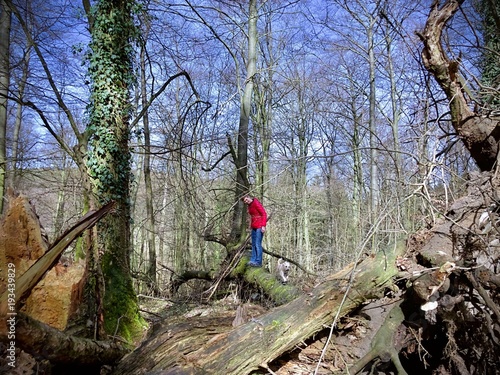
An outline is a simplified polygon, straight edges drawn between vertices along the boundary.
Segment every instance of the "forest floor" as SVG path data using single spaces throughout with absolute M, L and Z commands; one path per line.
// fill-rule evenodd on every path
M 331 327 L 327 327 L 312 338 L 296 346 L 295 349 L 282 355 L 275 361 L 269 364 L 269 368 L 253 372 L 254 375 L 261 374 L 292 375 L 308 375 L 313 374 L 322 375 L 345 372 L 348 364 L 352 364 L 366 349 L 366 343 L 372 335 L 372 331 L 380 326 L 385 317 L 380 307 L 389 304 L 389 300 L 381 299 L 365 306 L 353 316 L 341 319 L 332 332 Z M 243 322 L 256 319 L 271 309 L 271 306 L 265 307 L 265 300 L 262 304 L 250 303 L 241 303 L 233 294 L 226 297 L 209 303 L 202 303 L 193 298 L 187 304 L 185 300 L 176 302 L 171 300 L 141 296 L 140 301 L 141 312 L 150 323 L 151 329 L 149 337 L 154 338 L 163 329 L 167 326 L 170 319 L 178 322 L 180 317 L 187 324 L 191 323 L 198 328 L 206 324 L 206 331 L 210 330 L 215 318 L 219 325 L 218 332 L 232 329 L 235 323 L 239 306 L 244 306 L 246 315 Z

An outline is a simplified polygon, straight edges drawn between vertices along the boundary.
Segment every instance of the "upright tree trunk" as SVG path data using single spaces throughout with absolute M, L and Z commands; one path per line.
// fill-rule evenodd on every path
M 22 112 L 23 106 L 21 103 L 17 103 L 16 108 L 16 113 L 14 121 L 14 127 L 12 139 L 12 155 L 10 169 L 11 176 L 8 180 L 8 184 L 12 187 L 17 186 L 17 163 L 19 148 L 19 138 L 21 130 L 22 120 Z M 18 86 L 18 96 L 21 101 L 24 97 L 24 93 L 28 76 L 29 66 L 31 51 L 31 47 L 29 44 L 26 49 L 26 52 L 20 65 L 22 70 L 22 75 L 19 81 Z
M 132 283 L 129 264 L 130 250 L 130 202 L 129 183 L 130 175 L 129 128 L 130 102 L 129 87 L 132 78 L 131 61 L 132 48 L 131 43 L 134 28 L 131 12 L 133 1 L 121 0 L 100 0 L 96 5 L 95 18 L 91 29 L 92 39 L 91 44 L 92 52 L 90 64 L 90 74 L 92 78 L 91 110 L 89 128 L 91 135 L 91 151 L 88 164 L 94 194 L 99 204 L 116 201 L 116 209 L 97 226 L 99 252 L 105 286 L 103 302 L 104 330 L 111 335 L 117 333 L 127 340 L 131 340 L 141 329 L 144 323 L 138 312 L 137 300 Z
M 309 141 L 308 138 L 308 123 L 306 117 L 307 116 L 305 108 L 304 97 L 298 99 L 299 111 L 300 115 L 298 127 L 299 139 L 299 152 L 297 156 L 296 165 L 296 183 L 295 190 L 297 206 L 296 208 L 297 218 L 297 227 L 296 231 L 297 241 L 297 247 L 296 251 L 299 255 L 299 260 L 302 265 L 309 268 L 310 264 L 309 260 L 311 255 L 309 236 L 309 221 L 307 199 L 307 150 Z
M 232 241 L 238 241 L 243 240 L 244 230 L 246 226 L 246 213 L 244 205 L 241 199 L 244 194 L 248 192 L 249 187 L 248 176 L 248 134 L 254 83 L 254 75 L 256 74 L 257 52 L 257 43 L 258 39 L 257 24 L 258 15 L 257 10 L 257 0 L 249 0 L 249 7 L 248 38 L 248 58 L 246 66 L 247 71 L 240 109 L 240 118 L 238 130 L 237 145 L 236 155 L 232 155 L 236 166 L 235 206 L 233 214 L 231 237 Z
M 157 274 L 156 261 L 157 263 L 155 238 L 156 234 L 155 229 L 155 221 L 153 205 L 153 190 L 151 176 L 151 160 L 150 162 L 151 147 L 149 121 L 148 110 L 143 114 L 144 138 L 144 151 L 143 168 L 145 188 L 146 198 L 146 230 L 148 254 L 148 259 L 147 274 L 149 281 L 149 287 L 155 294 L 158 290 L 156 272 Z M 142 45 L 140 54 L 141 74 L 141 89 L 142 107 L 145 108 L 148 104 L 148 99 L 146 87 L 146 61 L 145 56 L 146 54 L 145 45 Z M 149 23 L 146 23 L 147 27 L 145 34 L 147 35 L 149 31 Z
M 356 98 L 352 97 L 349 103 L 350 113 L 352 121 L 353 130 L 349 137 L 353 155 L 353 181 L 352 204 L 352 226 L 354 233 L 352 233 L 353 238 L 359 238 L 361 235 L 360 230 L 362 227 L 361 223 L 362 219 L 361 215 L 363 187 L 363 170 L 361 150 L 361 142 L 360 131 L 362 119 L 362 115 L 358 113 Z M 349 87 L 351 92 L 356 92 L 355 89 L 356 84 L 351 77 Z
M 0 0 L 0 5 L 0 61 L 0 216 L 3 211 L 4 194 L 6 185 L 7 159 L 6 149 L 7 117 L 7 111 L 8 97 L 10 82 L 10 40 L 11 18 L 11 11 L 4 0 Z
M 376 93 L 375 76 L 376 68 L 374 50 L 374 36 L 375 20 L 377 19 L 371 16 L 369 22 L 370 22 L 367 29 L 368 47 L 369 75 L 369 120 L 370 158 L 370 214 L 371 224 L 375 223 L 377 219 L 380 196 L 380 190 L 378 178 L 378 133 L 376 123 Z M 372 251 L 377 252 L 377 239 L 374 234 L 372 244 Z
M 265 37 L 260 44 L 262 50 L 267 51 L 267 57 L 262 58 L 263 63 L 260 70 L 258 87 L 255 88 L 256 116 L 253 124 L 255 135 L 256 184 L 259 197 L 265 206 L 265 197 L 268 189 L 269 181 L 269 166 L 270 150 L 273 122 L 274 79 L 274 73 L 277 62 L 274 49 L 273 39 L 272 20 L 273 13 L 271 7 L 264 9 L 265 29 Z
M 393 149 L 395 165 L 396 172 L 396 181 L 400 180 L 402 171 L 400 147 L 399 136 L 399 132 L 400 108 L 398 104 L 398 99 L 397 86 L 395 78 L 395 74 L 392 55 L 392 40 L 389 34 L 389 31 L 386 31 L 385 39 L 387 55 L 387 70 L 390 82 L 390 92 L 392 116 L 391 123 L 391 127 L 394 145 Z

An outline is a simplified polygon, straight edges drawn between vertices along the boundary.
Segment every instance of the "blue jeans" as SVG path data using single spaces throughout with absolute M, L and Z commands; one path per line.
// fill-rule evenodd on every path
M 250 260 L 251 263 L 254 263 L 258 265 L 262 265 L 262 258 L 263 252 L 262 245 L 263 233 L 260 227 L 259 229 L 252 229 L 251 234 L 252 250 L 252 254 Z

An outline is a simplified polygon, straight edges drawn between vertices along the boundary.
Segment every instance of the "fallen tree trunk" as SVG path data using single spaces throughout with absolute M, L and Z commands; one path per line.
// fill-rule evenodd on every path
M 120 344 L 108 341 L 100 341 L 76 337 L 60 331 L 34 319 L 25 314 L 20 312 L 15 316 L 16 324 L 15 337 L 17 346 L 26 352 L 38 357 L 42 357 L 48 360 L 53 364 L 73 365 L 77 367 L 94 367 L 98 368 L 104 364 L 113 364 L 125 355 L 129 350 Z
M 395 257 L 404 250 L 404 246 L 400 246 L 386 258 L 382 252 L 376 256 L 367 258 L 357 265 L 351 265 L 340 272 L 330 277 L 316 287 L 309 293 L 300 297 L 265 314 L 233 329 L 222 332 L 216 330 L 206 344 L 207 335 L 198 340 L 193 340 L 187 345 L 182 345 L 175 358 L 173 347 L 178 347 L 178 343 L 170 339 L 161 340 L 154 336 L 151 341 L 146 341 L 139 349 L 132 353 L 121 362 L 114 374 L 143 374 L 147 373 L 164 374 L 231 374 L 238 375 L 247 374 L 260 368 L 267 368 L 268 364 L 285 352 L 289 351 L 332 323 L 335 318 L 346 315 L 371 298 L 379 298 L 398 271 L 394 264 Z M 164 360 L 166 354 L 170 357 L 168 364 Z

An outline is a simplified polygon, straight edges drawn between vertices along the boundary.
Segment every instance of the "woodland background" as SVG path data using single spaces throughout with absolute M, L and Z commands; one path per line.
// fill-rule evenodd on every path
M 265 256 L 266 267 L 273 271 L 278 257 L 292 260 L 291 284 L 303 287 L 313 278 L 322 279 L 365 254 L 375 254 L 415 232 L 435 225 L 446 213 L 455 199 L 464 194 L 470 173 L 479 170 L 451 123 L 450 102 L 423 64 L 421 33 L 428 16 L 432 1 L 257 1 L 256 30 L 249 27 L 251 17 L 247 1 L 185 1 L 162 2 L 144 1 L 132 3 L 131 49 L 126 51 L 131 77 L 129 88 L 127 150 L 122 150 L 131 168 L 127 202 L 130 206 L 130 269 L 136 294 L 172 298 L 175 278 L 193 270 L 217 273 L 234 240 L 235 212 L 240 194 L 247 190 L 262 201 L 270 216 L 263 247 L 275 256 Z M 6 8 L 11 10 L 10 40 L 2 30 L 2 73 L 0 153 L 0 187 L 3 192 L 9 187 L 30 197 L 51 242 L 95 204 L 88 197 L 88 177 L 81 166 L 93 167 L 90 154 L 99 155 L 99 144 L 87 143 L 96 133 L 87 131 L 95 118 L 96 58 L 89 48 L 92 42 L 91 1 L 2 1 L 1 26 L 5 25 Z M 475 112 L 488 115 L 498 113 L 499 54 L 499 7 L 489 0 L 460 1 L 460 9 L 444 29 L 443 46 L 450 60 L 459 62 L 464 90 Z M 207 286 L 199 274 L 176 291 L 175 298 L 198 299 Z M 64 254 L 69 263 L 83 257 L 85 250 L 80 240 Z M 240 145 L 246 144 L 248 161 L 241 166 Z M 253 84 L 250 106 L 244 107 L 249 81 Z M 249 123 L 247 133 L 240 130 L 246 107 Z M 239 176 L 243 169 L 248 176 L 243 187 Z M 250 41 L 255 40 L 255 56 L 248 50 Z
M 297 261 L 313 273 L 328 273 L 350 262 L 376 222 L 380 229 L 365 251 L 376 251 L 380 244 L 433 224 L 461 188 L 468 171 L 476 169 L 447 121 L 448 104 L 420 63 L 420 41 L 414 32 L 423 29 L 430 2 L 362 2 L 266 1 L 259 5 L 259 52 L 251 126 L 248 139 L 251 192 L 262 199 L 271 216 L 264 247 Z M 132 270 L 147 273 L 151 244 L 158 262 L 178 271 L 191 268 L 215 269 L 223 256 L 220 244 L 205 241 L 203 234 L 208 230 L 222 236 L 229 231 L 234 195 L 234 166 L 229 157 L 217 161 L 228 152 L 227 139 L 237 137 L 242 83 L 245 77 L 247 6 L 242 2 L 192 2 L 144 4 L 137 21 L 143 31 L 139 42 L 147 49 L 133 60 L 137 81 L 131 93 L 134 115 L 141 110 L 141 88 L 150 99 L 171 76 L 187 71 L 199 95 L 198 101 L 182 76 L 172 81 L 148 110 L 150 144 L 146 149 L 143 120 L 139 118 L 133 126 L 131 142 L 133 179 L 131 189 L 133 247 Z M 75 134 L 51 89 L 36 54 L 14 18 L 11 41 L 11 96 L 24 102 L 9 101 L 6 140 L 7 159 L 6 184 L 26 194 L 33 202 L 51 240 L 83 213 L 81 174 L 58 140 L 71 149 L 76 145 Z M 85 129 L 89 96 L 86 55 L 89 35 L 81 4 L 69 2 L 30 2 L 18 5 L 45 59 L 53 81 L 73 115 L 79 132 Z M 475 3 L 466 3 L 447 29 L 451 56 L 463 56 L 469 82 L 477 86 L 484 55 L 478 45 L 483 21 Z M 144 172 L 150 173 L 154 216 L 153 242 L 149 242 Z M 171 274 L 163 269 L 158 270 L 159 284 L 164 290 Z M 33 103 L 49 123 L 44 124 L 37 113 L 23 103 Z M 139 86 L 142 73 L 145 87 Z

